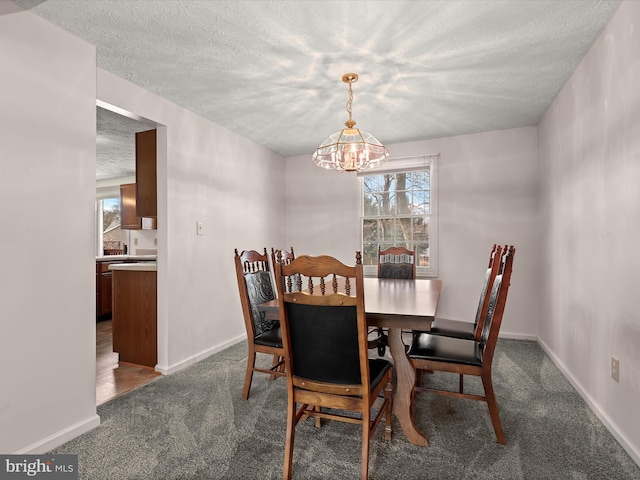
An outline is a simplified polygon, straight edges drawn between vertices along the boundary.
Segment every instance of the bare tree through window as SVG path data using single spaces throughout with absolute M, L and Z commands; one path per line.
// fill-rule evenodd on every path
M 417 252 L 418 266 L 429 267 L 429 222 L 431 210 L 430 168 L 424 170 L 363 176 L 363 215 L 362 219 L 363 261 L 364 265 L 373 265 L 377 263 L 377 248 L 385 249 L 391 246 L 402 246 L 412 250 L 415 245 Z

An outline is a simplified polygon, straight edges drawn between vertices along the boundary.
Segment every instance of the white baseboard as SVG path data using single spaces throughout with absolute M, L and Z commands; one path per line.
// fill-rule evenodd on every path
M 499 338 L 513 339 L 520 340 L 524 340 L 537 341 L 538 339 L 539 338 L 535 335 L 530 335 L 514 333 L 504 332 L 500 332 L 499 334 Z
M 43 454 L 95 428 L 100 425 L 100 417 L 96 414 L 95 414 L 88 418 L 47 437 L 16 452 L 16 454 Z
M 156 365 L 155 370 L 165 375 L 169 375 L 196 363 L 214 354 L 224 350 L 242 341 L 246 340 L 246 334 L 241 335 L 221 344 L 201 352 L 171 366 L 166 366 Z
M 100 425 L 100 417 L 96 414 L 88 418 L 43 439 L 14 453 L 16 454 L 43 454 L 93 429 Z M 210 356 L 242 341 L 246 340 L 246 334 L 243 334 L 228 341 L 190 357 L 178 363 L 166 368 L 156 365 L 156 370 L 166 375 L 174 373 L 200 361 Z
M 577 391 L 591 409 L 609 431 L 636 463 L 640 467 L 640 452 L 620 431 L 618 426 L 611 419 L 595 400 L 589 395 L 578 381 L 574 379 L 562 363 L 545 343 L 538 338 L 537 341 L 554 363 Z

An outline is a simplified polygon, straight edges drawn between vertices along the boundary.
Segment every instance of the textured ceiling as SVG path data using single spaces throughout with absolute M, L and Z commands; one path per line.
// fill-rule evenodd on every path
M 490 1 L 483 0 L 461 1 L 324 1 L 32 0 L 16 2 L 96 46 L 98 66 L 193 111 L 283 155 L 311 154 L 330 133 L 343 127 L 348 88 L 340 79 L 345 72 L 358 72 L 360 79 L 354 86 L 353 117 L 359 127 L 372 132 L 382 142 L 387 144 L 532 125 L 536 124 L 619 5 L 619 1 L 566 0 Z
M 97 107 L 97 128 L 96 151 L 97 164 L 96 179 L 101 180 L 112 178 L 135 175 L 135 133 L 148 130 L 156 127 L 129 118 L 105 109 Z

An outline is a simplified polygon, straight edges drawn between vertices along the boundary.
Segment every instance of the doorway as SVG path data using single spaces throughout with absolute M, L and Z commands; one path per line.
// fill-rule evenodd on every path
M 120 220 L 120 186 L 136 183 L 136 133 L 157 128 L 156 123 L 134 115 L 128 115 L 122 110 L 98 101 L 96 131 L 96 204 L 101 205 L 101 199 L 114 198 L 118 200 L 118 215 L 106 219 L 103 211 L 97 212 L 96 219 L 96 259 L 104 257 L 109 249 L 105 248 L 107 242 L 121 242 L 117 254 L 124 255 L 127 248 L 129 255 L 150 255 L 157 252 L 157 235 L 155 231 L 145 230 L 129 230 L 121 229 Z M 96 404 L 100 405 L 115 398 L 128 393 L 157 379 L 161 374 L 151 368 L 119 362 L 118 353 L 113 351 L 113 322 L 109 308 L 107 314 L 96 318 Z M 117 237 L 117 230 L 121 230 L 121 238 Z M 114 260 L 128 258 L 113 256 Z M 107 280 L 111 283 L 111 274 Z M 110 234 L 108 239 L 104 232 Z M 108 225 L 103 224 L 107 220 Z

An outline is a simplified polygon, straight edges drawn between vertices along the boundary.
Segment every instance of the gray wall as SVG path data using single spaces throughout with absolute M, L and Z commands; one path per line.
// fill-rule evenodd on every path
M 2 366 L 0 404 L 0 452 L 44 450 L 53 443 L 67 440 L 99 424 L 95 404 L 95 292 L 94 225 L 96 130 L 95 96 L 96 90 L 95 47 L 27 12 L 20 12 L 10 2 L 0 2 L 0 175 L 0 210 L 2 265 L 0 280 L 0 362 Z
M 245 333 L 233 264 L 233 250 L 284 245 L 284 158 L 270 151 L 96 67 L 95 48 L 29 12 L 20 12 L 11 2 L 0 2 L 0 55 L 3 75 L 0 90 L 0 149 L 0 222 L 14 233 L 1 236 L 5 260 L 0 278 L 1 312 L 0 358 L 3 368 L 0 410 L 0 452 L 44 452 L 99 424 L 95 403 L 95 314 L 94 205 L 96 190 L 96 99 L 159 123 L 158 184 L 158 370 L 172 372 L 244 338 Z M 205 235 L 196 236 L 196 220 L 205 223 Z
M 609 24 L 546 113 L 539 126 L 540 164 L 540 201 L 541 264 L 539 337 L 541 342 L 602 419 L 640 464 L 640 296 L 638 292 L 640 265 L 638 242 L 640 235 L 640 66 L 640 2 L 624 2 Z M 620 359 L 620 383 L 611 380 L 610 365 L 612 355 Z
M 536 126 L 401 144 L 387 145 L 393 159 L 439 153 L 436 168 L 439 218 L 438 227 L 438 251 L 439 278 L 443 280 L 443 288 L 437 314 L 445 318 L 473 321 L 492 244 L 514 244 L 517 249 L 512 283 L 502 331 L 513 337 L 535 338 L 537 331 L 538 246 L 537 211 L 537 137 Z M 308 156 L 287 157 L 286 166 L 287 188 L 287 245 L 292 244 L 298 253 L 330 253 L 353 265 L 355 252 L 360 246 L 358 199 L 359 191 L 357 178 L 352 174 L 331 172 L 315 167 Z

